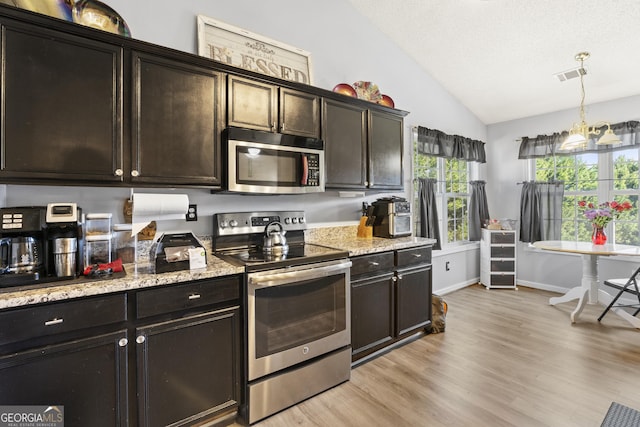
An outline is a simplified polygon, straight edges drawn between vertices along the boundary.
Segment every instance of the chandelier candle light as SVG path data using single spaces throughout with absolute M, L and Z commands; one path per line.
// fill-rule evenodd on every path
M 592 243 L 596 245 L 605 245 L 607 238 L 604 229 L 611 221 L 618 218 L 623 211 L 630 210 L 633 206 L 628 200 L 620 203 L 615 201 L 602 203 L 597 206 L 593 203 L 582 200 L 578 202 L 578 207 L 582 210 L 585 217 L 592 222 L 593 228 L 592 239 Z
M 605 145 L 616 144 L 621 142 L 618 136 L 612 131 L 609 123 L 604 121 L 598 122 L 591 126 L 586 123 L 585 117 L 584 104 L 585 96 L 584 81 L 583 77 L 586 72 L 584 69 L 584 61 L 591 55 L 587 52 L 581 52 L 575 55 L 575 59 L 580 62 L 580 80 L 581 92 L 580 115 L 580 123 L 574 123 L 569 132 L 569 136 L 561 145 L 560 150 L 572 150 L 577 148 L 581 148 L 586 146 L 589 140 L 589 135 L 600 135 L 601 129 L 606 126 L 607 128 L 597 142 L 598 145 Z

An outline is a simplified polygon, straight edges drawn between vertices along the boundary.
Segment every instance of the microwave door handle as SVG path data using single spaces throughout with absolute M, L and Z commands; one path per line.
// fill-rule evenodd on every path
M 308 181 L 308 171 L 309 173 L 308 156 L 305 154 L 301 154 L 301 163 L 302 169 L 301 180 L 300 184 L 304 186 L 305 185 L 307 185 Z

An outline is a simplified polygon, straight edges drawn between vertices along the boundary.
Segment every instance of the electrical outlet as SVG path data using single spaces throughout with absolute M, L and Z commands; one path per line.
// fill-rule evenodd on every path
M 186 214 L 186 221 L 197 221 L 198 217 L 197 216 L 197 205 L 195 204 L 190 204 L 188 208 L 188 210 Z

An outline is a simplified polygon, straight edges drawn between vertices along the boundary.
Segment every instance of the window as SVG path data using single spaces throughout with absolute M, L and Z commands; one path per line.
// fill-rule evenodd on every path
M 629 148 L 623 150 L 605 153 L 588 153 L 565 156 L 539 158 L 535 160 L 535 180 L 548 181 L 554 178 L 563 181 L 565 191 L 562 212 L 562 240 L 589 241 L 593 227 L 578 209 L 578 201 L 583 200 L 597 204 L 606 201 L 629 201 L 635 206 L 632 210 L 623 212 L 621 216 L 607 228 L 610 243 L 640 245 L 640 219 L 638 213 L 638 192 L 640 180 L 640 148 Z
M 437 180 L 437 203 L 438 217 L 440 224 L 441 246 L 463 243 L 469 241 L 468 209 L 470 194 L 468 184 L 471 178 L 472 163 L 464 160 L 438 157 L 421 154 L 414 150 L 414 178 L 431 178 Z M 418 189 L 416 185 L 414 193 L 414 213 L 415 229 L 419 230 Z

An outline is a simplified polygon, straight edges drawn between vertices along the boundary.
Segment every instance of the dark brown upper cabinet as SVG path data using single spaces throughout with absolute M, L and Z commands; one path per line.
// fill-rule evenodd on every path
M 219 186 L 221 182 L 221 170 L 220 137 L 224 126 L 225 86 L 225 75 L 204 67 L 153 54 L 132 52 L 133 74 L 133 113 L 130 181 L 134 183 L 153 183 L 157 184 Z
M 403 118 L 395 115 L 383 112 L 369 110 L 369 188 L 376 189 L 385 189 L 394 190 L 403 188 Z
M 54 180 L 67 183 L 82 182 L 122 182 L 123 176 L 117 172 L 123 168 L 122 131 L 122 47 L 8 20 L 2 20 L 2 61 L 3 67 L 1 80 L 2 118 L 0 133 L 1 154 L 0 179 L 10 181 Z
M 318 138 L 320 134 L 320 97 L 315 95 L 258 81 L 236 76 L 228 76 L 228 125 L 238 127 Z
M 362 107 L 328 99 L 323 101 L 323 137 L 325 141 L 326 187 L 333 188 L 347 188 L 362 189 L 367 187 L 367 110 Z
M 363 106 L 332 100 L 325 99 L 323 105 L 323 137 L 325 141 L 326 187 L 340 189 L 363 189 L 402 190 L 403 184 L 403 117 L 390 113 L 368 109 Z

